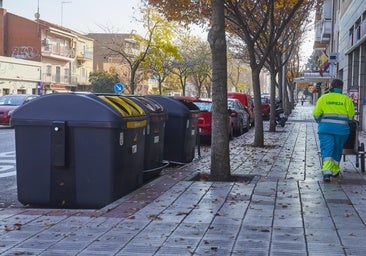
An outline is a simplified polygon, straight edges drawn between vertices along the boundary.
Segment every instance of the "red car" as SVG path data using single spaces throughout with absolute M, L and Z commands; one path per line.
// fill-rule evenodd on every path
M 229 99 L 238 99 L 245 108 L 250 118 L 250 123 L 253 128 L 254 124 L 254 106 L 250 95 L 244 93 L 234 92 L 229 92 L 228 91 L 227 96 Z
M 39 96 L 37 95 L 17 94 L 19 95 L 5 95 L 0 97 L 0 125 L 5 125 L 9 126 L 10 122 L 11 116 L 15 109 L 33 99 Z
M 261 107 L 263 120 L 269 120 L 270 118 L 270 103 L 268 98 L 266 97 L 262 97 L 261 100 Z
M 196 100 L 192 102 L 201 110 L 200 115 L 198 119 L 198 124 L 199 132 L 200 136 L 204 136 L 208 137 L 211 136 L 212 132 L 212 102 L 210 101 L 200 100 Z M 234 125 L 232 120 L 230 116 L 228 114 L 229 130 L 229 140 L 233 139 L 233 133 L 234 133 L 233 129 Z

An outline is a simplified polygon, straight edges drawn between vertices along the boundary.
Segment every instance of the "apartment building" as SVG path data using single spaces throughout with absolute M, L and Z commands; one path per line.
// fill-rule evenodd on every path
M 33 88 L 28 88 L 27 93 L 36 91 L 41 94 L 56 92 L 74 91 L 79 87 L 84 88 L 89 85 L 89 73 L 93 71 L 93 39 L 63 27 L 38 19 L 33 21 L 7 12 L 4 8 L 0 8 L 0 56 L 12 58 L 19 60 L 41 62 L 41 68 L 40 83 L 33 84 Z M 4 84 L 0 83 L 0 95 L 13 90 L 13 88 L 8 88 L 9 84 Z M 0 73 L 0 80 L 2 79 Z
M 31 61 L 7 57 L 0 56 L 0 95 L 15 94 L 41 94 L 41 63 L 36 61 Z
M 358 117 L 361 122 L 362 130 L 366 130 L 366 58 L 366 2 L 361 0 L 338 0 L 334 2 L 338 4 L 338 8 L 339 18 L 335 24 L 337 28 L 334 39 L 334 47 L 338 53 L 339 57 L 339 62 L 337 68 L 338 77 L 339 77 L 344 81 L 348 94 L 354 99 L 359 115 Z
M 146 45 L 140 42 L 144 41 L 135 39 L 140 37 L 136 34 L 126 33 L 90 33 L 86 35 L 94 40 L 94 71 L 101 70 L 117 74 L 123 84 L 126 85 L 126 93 L 130 93 L 129 88 L 131 81 L 131 67 L 126 58 L 132 63 L 133 63 L 137 60 L 139 55 L 146 50 Z M 157 84 L 153 79 L 149 79 L 140 66 L 135 72 L 135 94 L 145 95 L 155 87 L 157 88 Z
M 344 84 L 344 93 L 347 93 L 354 101 L 358 114 L 356 117 L 360 121 L 362 130 L 366 130 L 366 42 L 366 1 L 360 0 L 323 0 L 317 11 L 315 35 L 314 56 L 319 48 L 326 54 L 325 64 L 331 78 L 339 78 L 343 80 Z

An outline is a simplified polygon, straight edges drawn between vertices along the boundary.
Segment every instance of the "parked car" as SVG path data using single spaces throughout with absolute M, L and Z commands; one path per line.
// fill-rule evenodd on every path
M 263 120 L 269 120 L 270 118 L 270 103 L 268 98 L 266 97 L 261 97 L 261 107 Z
M 192 102 L 201 110 L 198 120 L 199 135 L 205 137 L 210 137 L 212 133 L 212 101 L 202 100 L 197 99 Z M 233 139 L 234 133 L 234 124 L 232 118 L 228 114 L 228 118 L 229 138 L 230 140 Z
M 249 115 L 250 121 L 250 125 L 253 126 L 254 126 L 254 105 L 250 95 L 248 94 L 236 92 L 228 92 L 227 95 L 228 98 L 233 99 L 238 99 L 244 107 Z
M 234 135 L 238 135 L 239 136 L 249 130 L 251 125 L 250 122 L 250 117 L 246 109 L 245 108 L 238 99 L 234 99 L 228 98 L 228 107 L 230 114 L 231 118 L 233 119 L 234 127 Z
M 11 116 L 15 109 L 35 98 L 39 96 L 37 95 L 18 94 L 16 95 L 8 95 L 0 96 L 0 125 L 5 125 L 9 126 L 10 122 Z

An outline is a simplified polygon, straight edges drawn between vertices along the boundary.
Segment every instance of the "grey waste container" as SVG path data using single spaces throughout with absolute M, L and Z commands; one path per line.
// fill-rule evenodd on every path
M 131 100 L 114 96 L 97 96 L 93 94 L 80 94 L 68 93 L 44 95 L 14 111 L 11 123 L 15 129 L 16 161 L 18 200 L 24 204 L 68 208 L 100 208 L 110 203 L 140 186 L 142 182 L 143 157 L 144 150 L 146 118 L 145 112 Z
M 163 106 L 168 115 L 168 117 L 165 128 L 164 149 L 164 160 L 174 163 L 181 164 L 189 163 L 193 160 L 195 153 L 195 148 L 198 130 L 197 124 L 200 111 L 198 107 L 192 103 L 184 102 L 180 100 L 170 97 L 158 95 L 147 95 L 146 97 L 153 99 Z
M 167 113 L 161 104 L 154 100 L 143 96 L 127 96 L 131 99 L 137 103 L 145 112 L 147 116 L 147 123 L 145 139 L 144 161 L 144 165 L 143 176 L 145 182 L 159 175 L 163 168 L 167 166 L 167 163 L 164 163 L 163 158 L 164 143 L 165 125 L 167 118 Z

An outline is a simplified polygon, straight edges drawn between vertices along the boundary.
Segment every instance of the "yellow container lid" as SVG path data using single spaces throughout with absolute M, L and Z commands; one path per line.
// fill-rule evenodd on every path
M 118 96 L 104 95 L 97 96 L 110 105 L 115 109 L 124 117 L 129 117 L 144 116 L 146 115 L 143 109 L 139 106 L 133 101 L 127 98 Z

